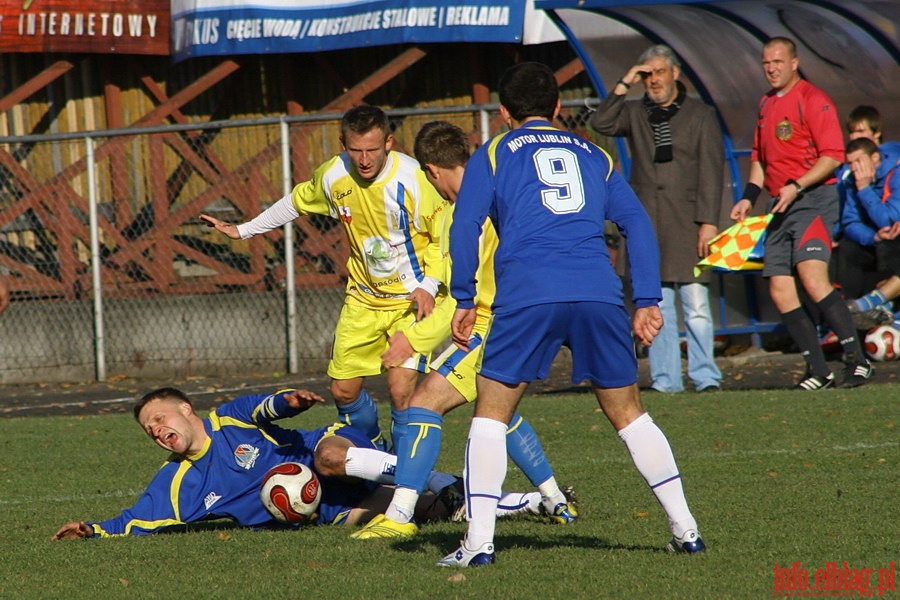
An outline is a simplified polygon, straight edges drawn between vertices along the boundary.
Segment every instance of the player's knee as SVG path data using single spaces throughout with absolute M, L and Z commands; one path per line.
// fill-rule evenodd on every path
M 315 470 L 324 476 L 341 476 L 345 474 L 346 448 L 335 444 L 321 443 L 315 452 L 314 460 Z
M 357 399 L 361 390 L 361 387 L 348 381 L 342 380 L 332 380 L 330 388 L 331 394 L 337 404 L 348 404 Z

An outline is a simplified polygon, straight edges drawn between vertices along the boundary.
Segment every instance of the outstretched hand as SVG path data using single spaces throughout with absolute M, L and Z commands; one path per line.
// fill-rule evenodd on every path
M 52 536 L 51 541 L 55 541 L 65 539 L 82 539 L 92 537 L 94 534 L 94 529 L 83 521 L 79 521 L 77 522 L 71 522 L 62 526 L 54 536 Z
M 297 389 L 285 394 L 284 398 L 288 405 L 295 409 L 306 410 L 316 404 L 325 402 L 324 398 L 312 391 L 304 389 Z
M 209 227 L 213 227 L 220 232 L 233 239 L 242 239 L 236 225 L 225 222 L 205 214 L 202 214 L 198 217 L 205 222 Z

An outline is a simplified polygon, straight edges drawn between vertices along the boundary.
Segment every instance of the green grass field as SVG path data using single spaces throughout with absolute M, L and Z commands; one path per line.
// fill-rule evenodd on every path
M 0 556 L 0 598 L 338 598 L 342 599 L 545 598 L 772 598 L 776 563 L 786 567 L 799 562 L 811 579 L 830 562 L 875 571 L 869 586 L 877 586 L 878 571 L 897 561 L 900 544 L 900 434 L 900 391 L 889 385 L 872 385 L 854 390 L 811 393 L 775 390 L 645 396 L 647 408 L 669 437 L 679 463 L 689 501 L 710 551 L 700 556 L 670 555 L 661 550 L 669 536 L 664 514 L 631 463 L 624 447 L 588 394 L 529 396 L 520 411 L 534 422 L 561 483 L 575 485 L 583 519 L 568 527 L 537 520 L 500 521 L 497 532 L 498 563 L 482 569 L 438 569 L 433 562 L 457 545 L 465 525 L 445 523 L 425 526 L 417 538 L 402 542 L 349 540 L 350 527 L 321 527 L 292 532 L 255 532 L 228 526 L 140 538 L 53 542 L 49 538 L 64 521 L 109 518 L 131 504 L 165 457 L 126 415 L 2 419 L 0 433 L 7 442 L 7 457 L 0 468 L 0 527 L 5 550 Z M 440 469 L 459 473 L 470 411 L 463 408 L 447 417 Z M 301 427 L 316 427 L 334 419 L 333 406 L 316 407 L 292 422 Z M 527 489 L 527 481 L 511 466 L 505 489 Z M 895 589 L 884 596 L 900 597 Z

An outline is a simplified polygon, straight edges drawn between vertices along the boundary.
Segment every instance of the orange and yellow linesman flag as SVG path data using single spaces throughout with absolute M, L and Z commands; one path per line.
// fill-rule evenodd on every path
M 762 257 L 762 251 L 754 252 L 756 248 L 764 243 L 764 235 L 767 227 L 773 217 L 772 212 L 764 215 L 749 217 L 733 225 L 722 232 L 710 241 L 710 254 L 696 263 L 693 270 L 695 277 L 699 276 L 706 268 L 714 268 L 730 271 L 761 269 L 761 263 L 751 259 Z

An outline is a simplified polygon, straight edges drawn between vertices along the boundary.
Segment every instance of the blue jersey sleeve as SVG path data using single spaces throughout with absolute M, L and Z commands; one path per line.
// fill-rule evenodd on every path
M 186 522 L 180 514 L 179 502 L 172 492 L 176 477 L 183 476 L 181 462 L 171 461 L 163 465 L 133 506 L 112 519 L 98 522 L 88 522 L 94 529 L 94 537 L 107 537 L 129 535 L 146 535 L 174 525 L 180 525 Z
M 874 237 L 877 231 L 870 220 L 865 215 L 865 211 L 860 203 L 859 199 L 854 190 L 847 190 L 847 192 L 840 219 L 843 237 L 864 246 L 870 246 L 874 245 Z
M 896 183 L 892 182 L 898 169 L 896 164 L 887 168 L 882 164 L 876 172 L 878 177 L 874 185 L 870 185 L 862 190 L 851 190 L 851 194 L 855 193 L 867 215 L 878 229 L 889 226 L 900 220 L 900 179 Z
M 609 194 L 610 200 L 607 205 L 606 218 L 615 224 L 625 240 L 632 282 L 633 300 L 637 309 L 658 304 L 662 299 L 660 279 L 660 259 L 659 248 L 651 220 L 637 196 L 619 172 L 613 170 L 608 178 Z
M 259 424 L 266 424 L 280 419 L 289 418 L 300 414 L 303 410 L 291 407 L 284 396 L 293 391 L 292 389 L 285 389 L 272 394 L 257 394 L 241 396 L 228 403 L 223 405 L 216 410 L 220 416 L 226 415 L 248 423 Z
M 451 282 L 450 295 L 456 300 L 458 308 L 474 308 L 476 292 L 476 274 L 479 258 L 479 240 L 484 222 L 491 210 L 493 196 L 492 171 L 486 146 L 483 146 L 473 154 L 467 165 L 454 210 L 454 219 L 450 229 L 449 249 L 452 257 Z

